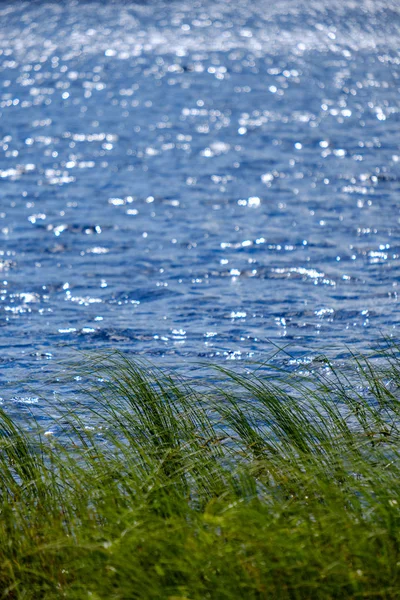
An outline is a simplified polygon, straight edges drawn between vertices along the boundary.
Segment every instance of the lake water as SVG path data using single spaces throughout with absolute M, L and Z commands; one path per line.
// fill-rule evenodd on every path
M 162 365 L 190 366 L 199 361 L 262 360 L 274 344 L 288 344 L 294 356 L 308 356 L 323 350 L 337 359 L 346 344 L 363 351 L 383 334 L 397 336 L 400 247 L 400 100 L 400 4 L 396 1 L 262 0 L 169 2 L 12 2 L 0 2 L 0 341 L 3 384 L 24 377 L 35 383 L 78 349 L 119 348 Z M 28 402 L 19 383 L 12 384 L 4 402 Z

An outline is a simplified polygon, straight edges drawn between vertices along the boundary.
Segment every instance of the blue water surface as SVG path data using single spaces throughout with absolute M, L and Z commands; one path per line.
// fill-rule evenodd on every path
M 12 0 L 0 3 L 0 316 L 2 381 L 12 387 L 2 402 L 33 403 L 15 381 L 23 377 L 34 384 L 77 350 L 118 348 L 162 365 L 179 365 L 189 371 L 197 361 L 263 360 L 274 344 L 288 344 L 295 357 L 326 351 L 335 359 L 347 344 L 361 352 L 384 335 L 397 337 L 400 236 L 399 210 L 400 142 L 400 4 L 394 0 L 353 0 L 335 3 L 328 0 L 153 1 L 23 2 Z

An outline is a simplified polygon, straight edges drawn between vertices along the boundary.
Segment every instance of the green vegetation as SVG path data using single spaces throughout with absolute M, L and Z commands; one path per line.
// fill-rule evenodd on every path
M 28 433 L 2 412 L 0 416 L 0 598 L 21 600 L 64 599 L 120 600 L 287 599 L 375 598 L 390 599 L 400 598 L 400 359 L 396 348 L 391 347 L 380 360 L 352 359 L 352 368 L 339 374 L 325 358 L 299 372 L 255 368 L 241 373 L 215 368 L 217 383 L 191 382 L 114 354 L 82 366 L 91 407 L 60 415 L 58 424 L 63 435 L 44 435 L 38 427 Z

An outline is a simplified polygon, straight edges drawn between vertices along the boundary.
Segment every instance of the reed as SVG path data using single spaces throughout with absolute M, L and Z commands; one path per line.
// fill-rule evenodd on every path
M 60 412 L 58 436 L 45 436 L 37 423 L 29 432 L 2 411 L 0 417 L 0 598 L 8 599 L 181 600 L 245 598 L 264 599 L 399 598 L 400 582 L 400 360 L 398 348 L 390 346 L 378 360 L 353 356 L 350 367 L 340 373 L 325 357 L 303 372 L 252 367 L 241 372 L 215 366 L 213 382 L 191 381 L 113 353 L 84 362 L 80 369 L 88 402 L 82 407 Z

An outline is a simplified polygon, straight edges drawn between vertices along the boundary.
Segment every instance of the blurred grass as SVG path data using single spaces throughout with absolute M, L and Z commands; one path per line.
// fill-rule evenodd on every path
M 113 352 L 80 365 L 91 407 L 59 415 L 60 436 L 45 435 L 37 424 L 29 434 L 4 412 L 0 412 L 0 598 L 8 599 L 181 600 L 244 598 L 263 599 L 400 598 L 400 413 L 400 360 L 398 348 L 391 345 L 377 362 L 354 356 L 351 370 L 340 372 L 321 356 L 319 369 L 303 373 L 254 369 L 240 373 L 215 366 L 218 383 L 191 382 Z

